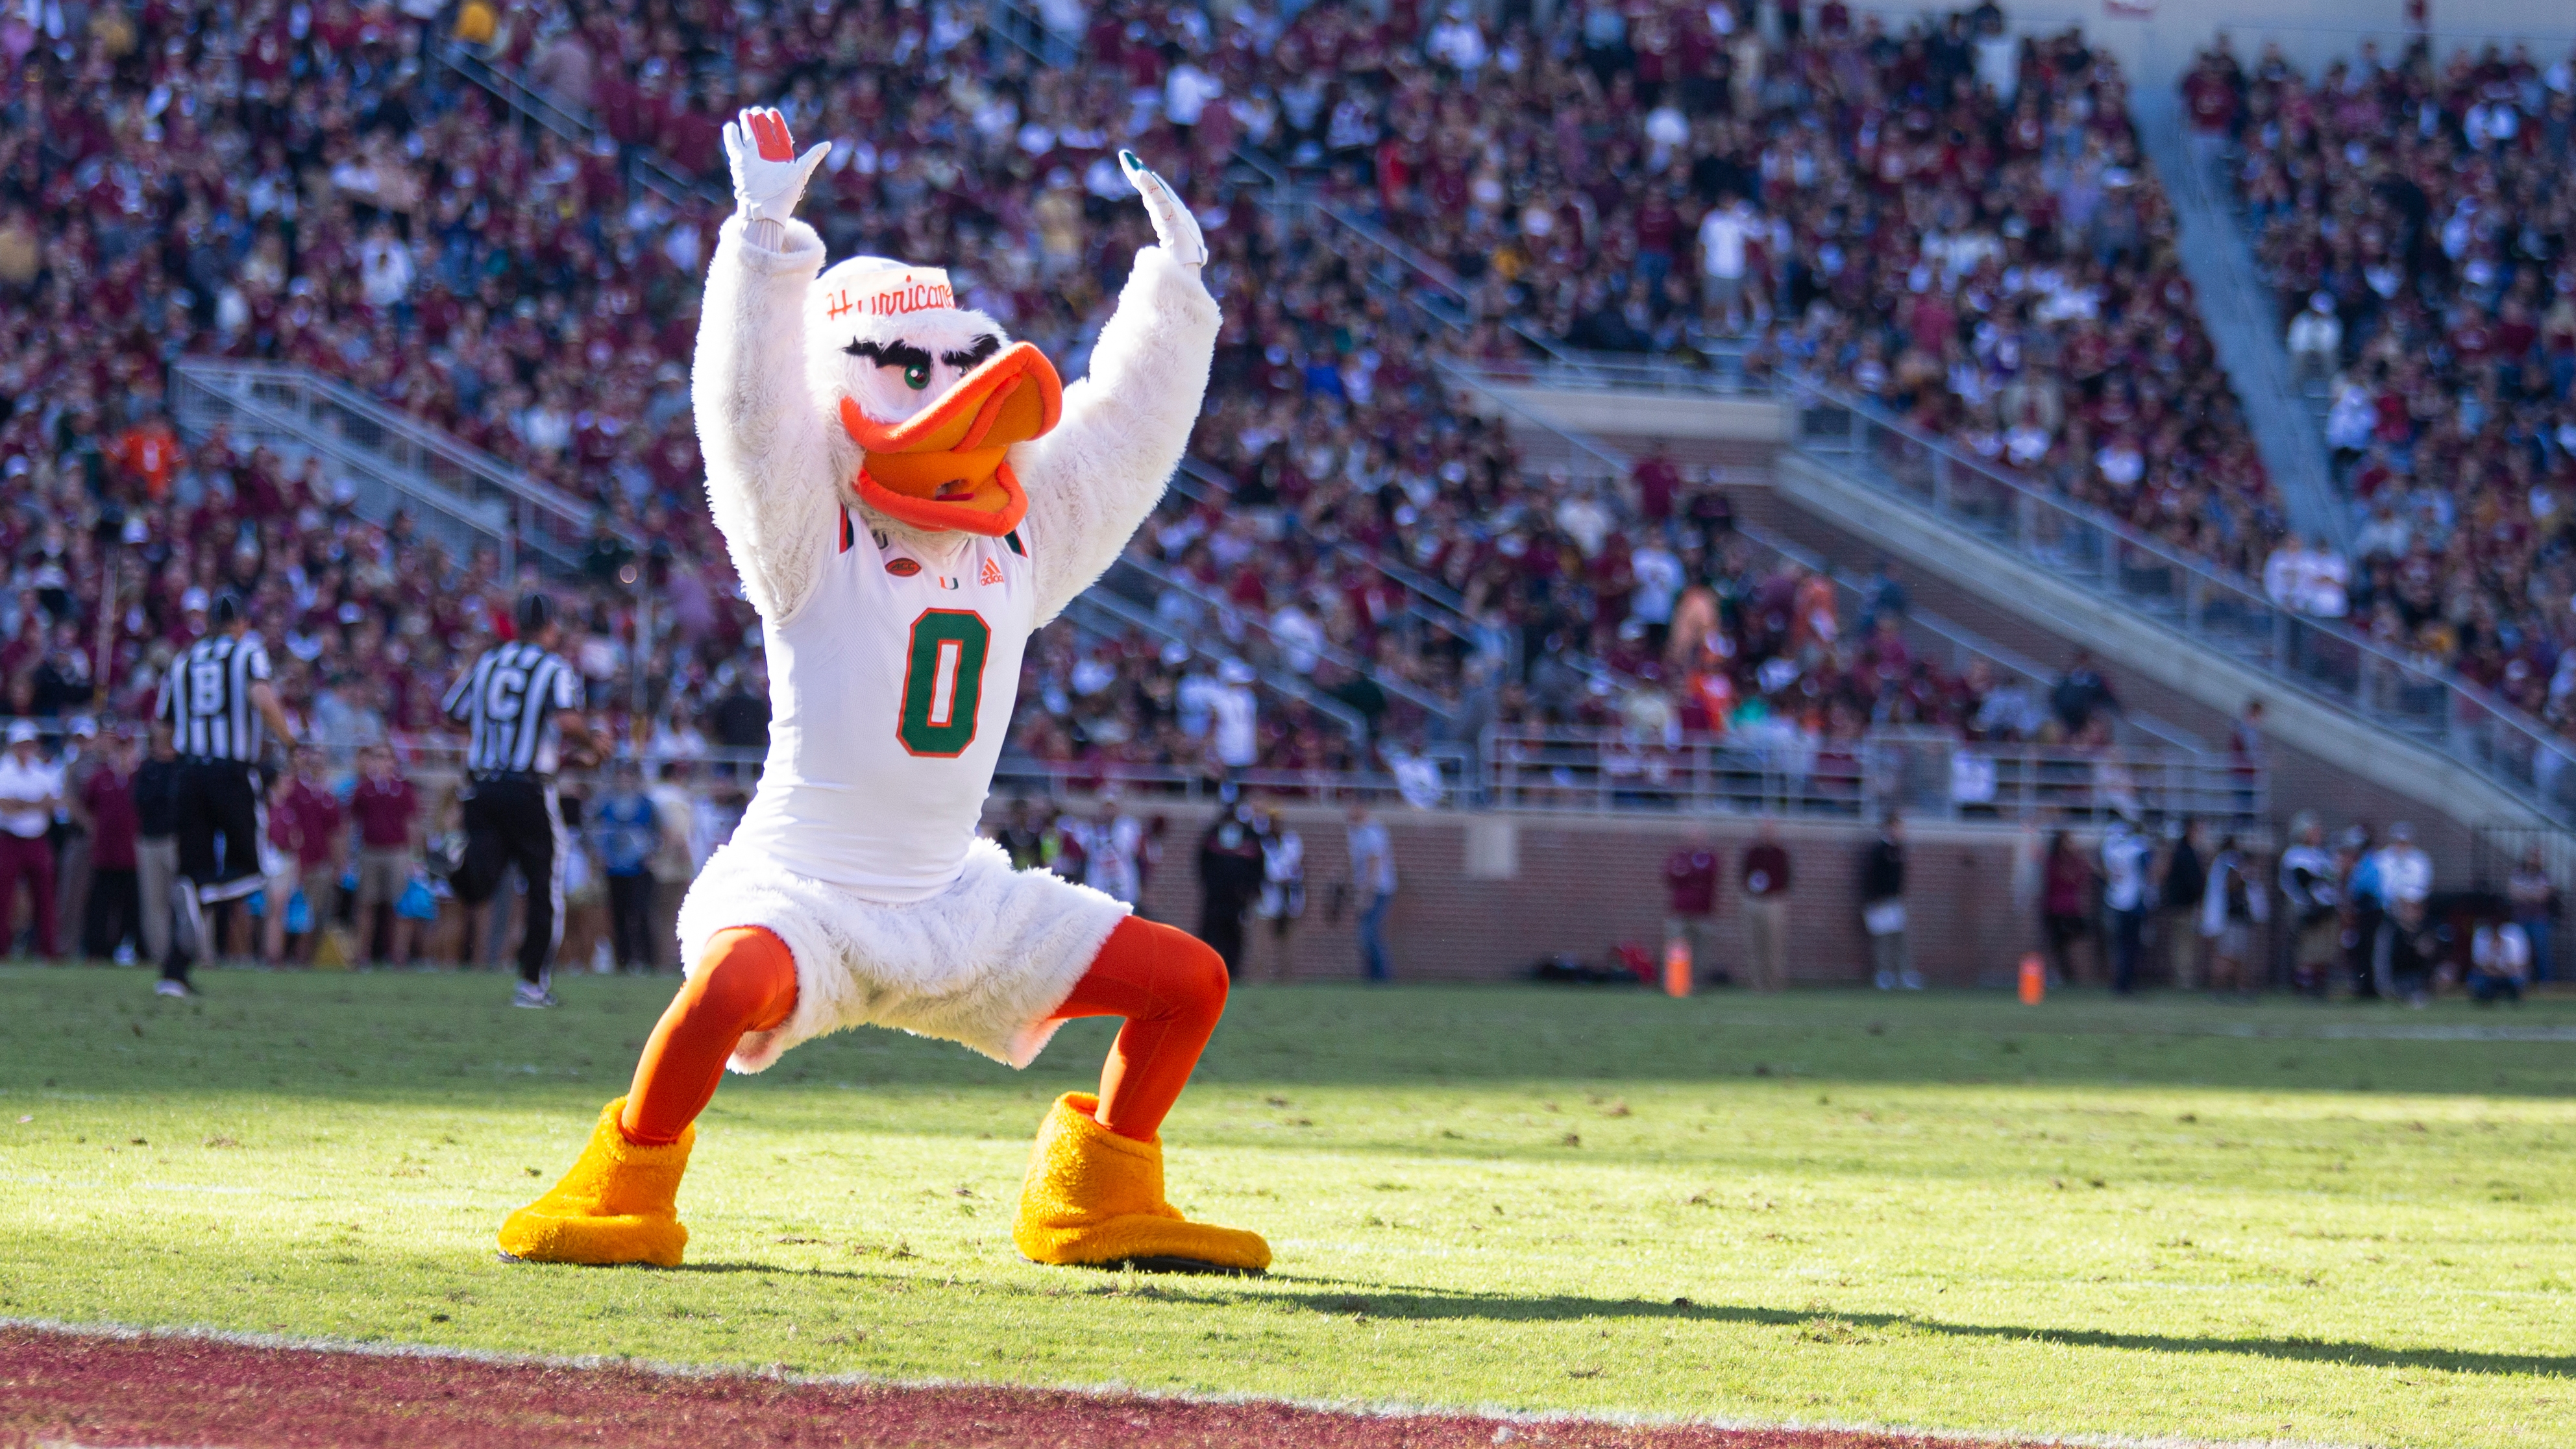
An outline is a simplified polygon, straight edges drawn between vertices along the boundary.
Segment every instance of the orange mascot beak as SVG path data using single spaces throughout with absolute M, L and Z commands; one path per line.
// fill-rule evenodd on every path
M 891 518 L 917 528 L 1000 536 L 1019 526 L 1028 502 L 1004 455 L 1012 445 L 1042 436 L 1056 426 L 1061 414 L 1062 384 L 1050 362 L 1033 345 L 1021 341 L 1006 348 L 963 377 L 934 404 L 900 423 L 885 426 L 867 417 L 848 396 L 840 400 L 843 425 L 864 452 L 855 487 L 863 503 Z

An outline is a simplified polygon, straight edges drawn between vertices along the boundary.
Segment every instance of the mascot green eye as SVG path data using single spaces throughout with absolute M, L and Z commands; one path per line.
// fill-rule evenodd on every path
M 916 391 L 925 389 L 930 378 L 930 369 L 926 363 L 916 363 L 906 367 L 903 376 L 908 387 Z

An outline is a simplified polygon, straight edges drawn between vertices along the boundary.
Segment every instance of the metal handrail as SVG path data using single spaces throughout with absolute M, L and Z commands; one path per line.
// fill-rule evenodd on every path
M 1451 617 L 1429 621 L 1462 637 L 1476 626 L 1466 613 L 1465 598 L 1435 578 L 1371 552 L 1336 547 L 1336 553 L 1386 577 L 1417 596 L 1417 603 L 1432 606 Z M 1195 501 L 1216 503 L 1206 495 L 1211 492 L 1230 499 L 1236 485 L 1219 471 L 1194 457 L 1184 456 L 1172 486 Z
M 505 573 L 515 572 L 518 537 L 499 499 L 477 500 L 432 483 L 426 477 L 309 424 L 300 411 L 269 405 L 247 390 L 236 393 L 213 387 L 187 374 L 184 363 L 174 371 L 170 392 L 174 420 L 184 434 L 198 440 L 220 424 L 247 444 L 268 447 L 272 439 L 286 453 L 302 452 L 325 459 L 346 478 L 363 479 L 395 495 L 387 509 L 418 508 L 430 530 L 470 549 L 477 540 L 492 544 Z
M 1487 795 L 1492 808 L 1508 811 L 1813 814 L 1869 820 L 1892 808 L 1920 818 L 2102 821 L 2117 813 L 2139 820 L 2211 817 L 2255 824 L 2267 815 L 2270 780 L 2265 769 L 2204 752 L 2125 748 L 2091 751 L 2018 742 L 1971 741 L 1950 730 L 1879 727 L 1851 740 L 1824 741 L 1783 726 L 1756 734 L 1640 736 L 1619 730 L 1497 726 L 1488 729 L 1480 742 Z
M 1157 588 L 1178 592 L 1209 611 L 1237 618 L 1247 630 L 1256 632 L 1284 654 L 1289 646 L 1281 644 L 1266 620 L 1249 614 L 1165 566 L 1131 556 L 1122 556 L 1112 568 L 1130 568 Z M 1373 666 L 1330 643 L 1312 646 L 1318 657 L 1351 672 L 1371 677 L 1391 696 L 1405 700 L 1445 724 L 1453 720 L 1457 706 L 1395 678 L 1380 676 Z
M 2143 615 L 2158 618 L 2152 595 L 2128 581 L 2132 573 L 2163 571 L 2181 580 L 2179 620 L 2157 620 L 2184 637 L 2215 647 L 2289 688 L 2380 728 L 2427 743 L 2510 789 L 2537 787 L 2536 805 L 2564 818 L 2571 812 L 2560 786 L 2576 786 L 2576 748 L 2499 697 L 2398 655 L 2339 623 L 2299 615 L 2275 604 L 2253 583 L 2180 551 L 2099 510 L 2070 502 L 1893 418 L 1883 410 L 1804 377 L 1785 378 L 1799 415 L 1790 448 L 1867 487 L 1992 540 L 2091 593 L 2149 605 Z M 2043 532 L 2061 538 L 2104 540 L 2078 576 L 2037 542 Z M 1890 439 L 1915 467 L 1905 477 L 1883 467 L 1849 466 L 1873 456 L 1872 433 Z M 2441 709 L 2404 710 L 2381 701 L 2424 690 L 2440 690 Z M 1962 496 L 1981 492 L 2008 505 L 1981 518 L 1970 515 Z M 2261 625 L 2259 629 L 2220 627 L 2229 615 Z M 2407 731 L 2401 724 L 2409 715 L 2427 720 L 2429 729 Z M 1843 422 L 1839 441 L 1829 425 L 1837 414 Z M 2348 662 L 2351 684 L 2334 678 Z
M 382 469 L 398 470 L 419 482 L 406 490 L 426 497 L 465 500 L 417 460 L 433 460 L 512 502 L 512 521 L 521 537 L 537 536 L 529 526 L 537 518 L 549 519 L 571 537 L 587 537 L 593 526 L 597 508 L 561 490 L 529 478 L 513 466 L 438 429 L 388 407 L 345 383 L 298 366 L 189 356 L 173 364 L 174 375 L 236 406 L 262 407 L 261 393 L 292 396 L 296 415 L 281 413 L 273 403 L 264 409 L 270 417 L 306 433 L 316 447 L 342 454 L 354 448 L 374 455 Z M 416 456 L 408 461 L 391 449 L 359 445 L 343 430 L 315 421 L 311 413 L 332 409 L 392 439 Z M 640 537 L 620 528 L 617 535 L 631 547 L 640 546 Z
M 2293 613 L 2274 604 L 2255 583 L 2165 544 L 2107 513 L 2067 500 L 1804 373 L 1782 370 L 1771 389 L 1798 413 L 1788 449 L 1858 482 L 1919 506 L 1926 501 L 1945 522 L 1991 537 L 2000 531 L 2008 545 L 2058 577 L 2070 577 L 2061 560 L 2042 557 L 2030 537 L 2045 530 L 2094 534 L 2111 541 L 2076 582 L 2089 590 L 2134 603 L 2153 599 L 2127 580 L 2131 573 L 2165 571 L 2181 578 L 2181 621 L 2158 621 L 2201 644 L 2214 646 L 2289 687 L 2378 727 L 2429 744 L 2511 789 L 2536 788 L 2542 809 L 2568 820 L 2576 815 L 2576 747 L 2495 694 L 2400 656 L 2342 624 Z M 1855 434 L 1838 443 L 1813 424 L 1838 410 L 1864 429 L 1888 435 L 1925 468 L 1924 488 L 1850 463 L 1868 452 Z M 1983 523 L 1963 516 L 1958 495 L 1979 490 L 2010 499 L 2009 521 Z M 1441 369 L 1508 407 L 1480 369 L 1443 359 Z M 2431 689 L 2443 693 L 2442 710 L 2396 708 L 2380 701 Z M 2231 614 L 2265 621 L 2261 633 L 2213 628 L 2213 617 Z M 2410 716 L 2426 722 L 2411 731 L 2402 722 Z M 2325 678 L 2328 666 L 2351 682 Z M 1682 371 L 1670 375 L 1677 386 L 1689 377 Z
M 1076 597 L 1068 607 L 1068 613 L 1104 615 L 1119 626 L 1214 657 L 1200 642 L 1168 624 L 1154 613 L 1122 598 L 1106 584 L 1097 584 Z M 1320 690 L 1301 677 L 1289 671 L 1276 677 L 1263 673 L 1254 683 L 1306 705 L 1338 726 L 1354 744 L 1365 747 L 1370 734 L 1365 719 L 1356 709 Z M 1093 632 L 1107 634 L 1106 628 L 1092 623 Z M 1076 617 L 1077 627 L 1085 627 L 1084 619 Z
M 598 139 L 603 129 L 587 111 L 567 105 L 527 83 L 511 71 L 449 39 L 435 46 L 435 58 L 527 119 L 568 140 L 590 143 Z M 696 200 L 722 204 L 730 199 L 722 191 L 683 174 L 655 151 L 642 147 L 624 149 L 628 165 L 637 182 L 676 207 Z
M 1950 646 L 1954 653 L 1981 657 L 2044 691 L 2053 683 L 2042 665 L 1932 611 L 1909 606 L 1902 617 L 1908 627 L 1919 629 Z M 1855 598 L 1862 597 L 1862 585 L 1821 557 L 1752 523 L 1739 520 L 1734 526 L 1735 534 L 1815 572 Z M 2123 711 L 2119 718 L 2155 739 L 2161 747 L 2191 754 L 2210 754 L 2204 740 L 2154 716 Z

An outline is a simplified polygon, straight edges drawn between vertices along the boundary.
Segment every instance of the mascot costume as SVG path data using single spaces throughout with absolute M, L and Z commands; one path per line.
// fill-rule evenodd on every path
M 1010 721 L 1026 639 L 1106 570 L 1156 503 L 1183 453 L 1208 380 L 1220 311 L 1198 275 L 1207 255 L 1197 223 L 1166 183 L 1122 152 L 1160 242 L 1141 251 L 1082 382 L 1063 388 L 1047 358 L 979 312 L 958 308 L 942 270 L 861 257 L 825 269 L 821 238 L 791 214 L 827 145 L 798 156 L 779 112 L 748 110 L 724 131 L 739 210 L 724 223 L 707 280 L 692 390 L 712 510 L 763 627 L 775 718 L 765 772 L 740 827 L 693 883 L 677 920 L 687 980 L 651 1035 L 627 1095 L 606 1105 L 582 1157 L 557 1186 L 504 1223 L 501 1248 L 524 1261 L 680 1264 L 687 1236 L 674 1205 L 700 1115 L 726 1067 L 759 1072 L 797 1042 L 850 1025 L 875 1024 L 954 1041 L 1024 1067 L 1066 1018 L 1124 1017 L 1096 1094 L 1065 1093 L 1040 1126 L 1012 1232 L 1020 1252 L 1039 1263 L 1262 1272 L 1271 1254 L 1257 1234 L 1188 1221 L 1165 1200 L 1159 1130 L 1222 1013 L 1228 977 L 1216 952 L 1098 892 L 1041 871 L 1018 872 L 976 828 Z

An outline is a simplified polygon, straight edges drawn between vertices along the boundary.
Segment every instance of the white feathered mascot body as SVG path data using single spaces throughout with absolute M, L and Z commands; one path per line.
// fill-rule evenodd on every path
M 1158 1124 L 1177 1050 L 1133 1034 L 1195 1000 L 1181 1081 L 1223 1002 L 1222 964 L 1185 935 L 1136 919 L 1121 902 L 1043 871 L 1017 872 L 977 828 L 1012 712 L 1026 639 L 1106 570 L 1156 503 L 1183 453 L 1207 383 L 1220 312 L 1198 275 L 1207 254 L 1196 223 L 1165 182 L 1122 154 L 1160 243 L 1141 250 L 1082 381 L 1062 388 L 1048 360 L 982 313 L 958 307 L 942 271 L 865 257 L 826 268 L 821 238 L 791 214 L 825 146 L 798 156 L 776 111 L 747 111 L 725 134 L 740 209 L 724 223 L 708 274 L 692 388 L 712 511 L 762 625 L 772 696 L 771 749 L 742 825 L 691 886 L 678 921 L 690 982 L 656 1031 L 630 1097 L 611 1104 L 574 1174 L 504 1227 L 503 1247 L 519 1257 L 578 1262 L 677 1261 L 684 1236 L 663 1192 L 635 1187 L 660 1170 L 674 1189 L 707 1092 L 694 1081 L 716 1040 L 736 1071 L 758 1071 L 799 1040 L 865 1023 L 955 1040 L 1016 1066 L 1028 1063 L 1065 1015 L 1128 1016 L 1099 1098 L 1069 1093 L 1041 1130 L 1014 1237 L 1030 1258 L 1260 1271 L 1270 1255 L 1256 1235 L 1185 1222 L 1162 1199 Z M 739 943 L 749 932 L 786 948 L 766 987 Z M 1111 1122 L 1112 1107 L 1147 1125 Z

